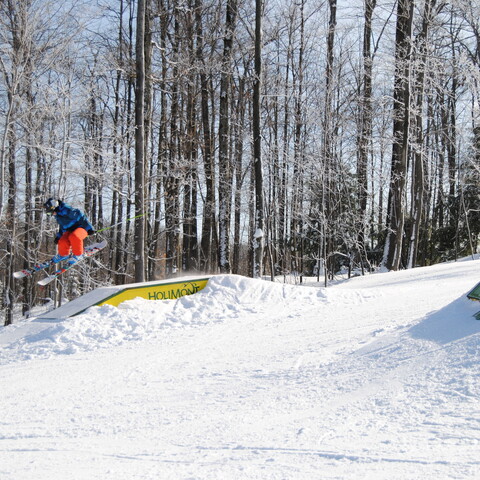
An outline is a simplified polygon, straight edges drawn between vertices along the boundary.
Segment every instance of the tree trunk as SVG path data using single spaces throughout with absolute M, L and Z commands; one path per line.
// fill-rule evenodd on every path
M 325 96 L 324 125 L 322 153 L 324 165 L 323 166 L 322 199 L 322 213 L 323 229 L 322 233 L 323 241 L 323 253 L 325 273 L 325 285 L 327 282 L 328 276 L 333 270 L 332 260 L 333 244 L 333 227 L 334 199 L 336 181 L 334 177 L 336 169 L 334 157 L 333 144 L 333 139 L 334 135 L 333 128 L 333 80 L 334 46 L 337 18 L 337 0 L 329 0 L 330 12 L 329 23 L 329 27 L 327 35 L 327 54 Z
M 255 75 L 253 99 L 253 143 L 255 182 L 255 218 L 254 247 L 253 278 L 261 278 L 263 274 L 264 229 L 264 209 L 263 186 L 263 175 L 261 151 L 261 127 L 260 122 L 261 100 L 262 70 L 262 63 L 261 59 L 262 49 L 262 32 L 263 0 L 256 0 L 256 12 L 255 16 L 256 20 L 255 31 Z
M 220 84 L 219 117 L 219 220 L 219 267 L 221 273 L 230 273 L 231 269 L 230 262 L 230 220 L 232 196 L 232 183 L 233 177 L 230 156 L 231 155 L 229 141 L 230 133 L 229 110 L 231 82 L 231 76 L 232 64 L 231 66 L 233 41 L 236 24 L 237 8 L 237 0 L 228 0 L 226 10 L 225 30 L 224 35 L 224 46 L 222 60 L 222 70 Z
M 394 98 L 393 113 L 394 117 L 393 128 L 393 140 L 392 157 L 388 213 L 389 211 L 387 240 L 385 246 L 383 264 L 390 270 L 398 270 L 401 264 L 405 214 L 405 188 L 407 172 L 407 164 L 409 140 L 410 106 L 410 87 L 409 83 L 410 69 L 411 38 L 413 19 L 413 0 L 398 0 L 397 17 L 395 63 Z
M 240 258 L 241 236 L 241 215 L 242 197 L 243 175 L 243 159 L 245 111 L 245 77 L 242 76 L 239 80 L 237 106 L 236 110 L 235 145 L 235 186 L 234 209 L 234 247 L 232 267 L 232 273 L 236 274 L 240 274 Z
M 171 276 L 178 271 L 180 221 L 179 186 L 180 177 L 179 152 L 179 113 L 180 109 L 179 98 L 179 85 L 177 81 L 179 69 L 180 27 L 179 19 L 180 9 L 175 9 L 174 30 L 172 50 L 172 55 L 174 59 L 172 73 L 173 80 L 172 84 L 170 114 L 170 137 L 168 141 L 168 158 L 167 171 L 165 175 L 165 215 L 166 237 L 166 270 L 167 276 Z
M 363 39 L 363 90 L 360 95 L 361 112 L 360 113 L 361 121 L 360 128 L 357 171 L 358 183 L 358 208 L 359 224 L 358 237 L 357 239 L 361 258 L 366 249 L 365 240 L 368 217 L 367 209 L 368 191 L 368 164 L 371 153 L 372 137 L 372 65 L 373 61 L 371 48 L 372 30 L 372 20 L 373 14 L 376 4 L 376 0 L 365 0 L 365 19 Z
M 136 216 L 140 216 L 135 223 L 135 282 L 145 282 L 145 180 L 144 176 L 145 164 L 145 117 L 144 113 L 145 91 L 145 32 L 146 0 L 138 0 L 136 44 L 136 84 L 135 107 L 135 212 Z
M 416 45 L 418 54 L 417 63 L 417 68 L 413 84 L 415 91 L 415 109 L 416 114 L 412 122 L 415 139 L 416 150 L 413 155 L 412 192 L 412 226 L 410 236 L 408 259 L 407 268 L 413 268 L 417 262 L 419 240 L 424 216 L 425 185 L 424 164 L 424 152 L 423 121 L 422 114 L 424 103 L 424 87 L 425 79 L 428 33 L 430 24 L 432 20 L 432 13 L 436 0 L 426 0 L 422 25 L 422 29 L 417 38 Z
M 211 133 L 210 121 L 209 94 L 209 84 L 207 76 L 203 50 L 204 44 L 203 33 L 202 4 L 201 0 L 195 0 L 195 13 L 196 45 L 197 43 L 196 56 L 200 68 L 201 110 L 201 121 L 203 133 L 203 160 L 205 176 L 205 196 L 203 210 L 203 215 L 202 230 L 200 252 L 200 269 L 207 272 L 212 271 L 216 265 L 215 259 L 217 247 L 215 243 L 215 230 L 216 226 L 215 213 L 216 194 L 215 189 L 215 174 L 213 154 L 213 141 Z
M 197 128 L 195 110 L 196 89 L 195 78 L 195 72 L 192 70 L 186 79 L 187 83 L 186 90 L 186 132 L 184 144 L 184 156 L 186 164 L 184 187 L 184 199 L 183 206 L 184 210 L 183 219 L 183 270 L 189 271 L 198 269 L 197 210 L 197 141 L 196 134 Z M 193 11 L 189 10 L 186 14 L 186 36 L 188 60 L 189 64 L 194 64 L 196 53 L 194 47 L 194 24 Z

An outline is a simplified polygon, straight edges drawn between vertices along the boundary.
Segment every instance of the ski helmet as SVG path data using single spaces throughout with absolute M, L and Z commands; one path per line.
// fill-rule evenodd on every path
M 47 215 L 52 215 L 57 208 L 58 208 L 59 204 L 58 200 L 52 199 L 54 198 L 49 198 L 44 204 L 44 208 Z

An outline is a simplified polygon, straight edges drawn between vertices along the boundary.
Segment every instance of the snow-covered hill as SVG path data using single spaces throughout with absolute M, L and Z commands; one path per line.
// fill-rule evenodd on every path
M 480 322 L 471 317 L 480 306 L 464 296 L 480 279 L 480 262 L 466 261 L 412 270 L 361 277 L 327 288 L 284 285 L 232 276 L 216 276 L 201 293 L 174 301 L 132 300 L 118 307 L 95 307 L 80 316 L 56 322 L 29 320 L 0 330 L 0 377 L 2 405 L 0 412 L 0 480 L 267 479 L 480 479 Z

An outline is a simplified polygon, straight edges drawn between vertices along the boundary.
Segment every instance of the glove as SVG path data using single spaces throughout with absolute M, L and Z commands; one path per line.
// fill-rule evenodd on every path
M 58 244 L 60 237 L 60 235 L 57 235 L 54 239 L 54 243 L 57 244 Z
M 94 229 L 89 229 L 88 231 L 87 229 L 87 233 L 90 237 L 90 235 L 94 235 L 96 233 Z

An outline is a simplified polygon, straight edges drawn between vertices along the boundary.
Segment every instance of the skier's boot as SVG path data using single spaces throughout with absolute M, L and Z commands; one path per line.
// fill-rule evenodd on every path
M 67 262 L 68 265 L 73 265 L 79 261 L 81 259 L 82 255 L 74 255 L 70 256 Z
M 62 256 L 58 254 L 56 254 L 52 259 L 52 263 L 54 263 L 56 264 L 60 262 L 69 258 L 69 256 Z

